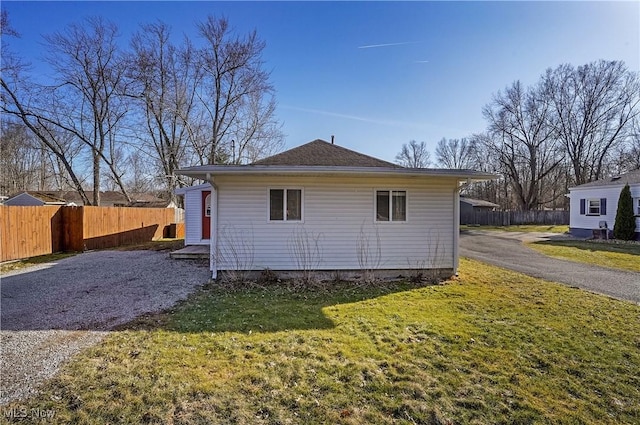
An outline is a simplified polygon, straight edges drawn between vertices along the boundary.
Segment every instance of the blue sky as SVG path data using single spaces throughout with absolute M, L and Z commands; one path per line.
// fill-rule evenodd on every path
M 2 7 L 8 11 L 11 23 L 22 35 L 22 39 L 10 41 L 12 49 L 34 64 L 44 55 L 40 36 L 62 29 L 68 24 L 92 15 L 100 15 L 119 24 L 124 46 L 139 24 L 161 20 L 172 26 L 177 42 L 183 33 L 196 40 L 195 24 L 208 14 L 226 16 L 240 34 L 254 29 L 265 42 L 264 60 L 276 90 L 279 119 L 283 122 L 287 148 L 318 138 L 328 140 L 335 134 L 337 144 L 391 161 L 403 144 L 413 139 L 426 142 L 432 152 L 440 138 L 460 138 L 483 130 L 485 126 L 481 111 L 495 93 L 516 80 L 532 85 L 547 68 L 566 63 L 579 65 L 599 59 L 624 60 L 630 70 L 640 71 L 640 2 L 169 2 L 20 2 L 2 0 Z M 35 67 L 36 72 L 46 73 L 46 69 Z

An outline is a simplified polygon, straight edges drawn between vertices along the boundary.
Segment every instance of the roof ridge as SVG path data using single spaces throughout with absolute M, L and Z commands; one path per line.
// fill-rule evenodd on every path
M 598 187 L 605 186 L 611 186 L 629 184 L 635 184 L 640 183 L 640 169 L 636 169 L 622 174 L 616 174 L 600 179 L 572 187 L 571 189 L 580 188 Z
M 288 150 L 254 162 L 249 165 L 258 165 L 319 166 L 344 166 L 367 167 L 380 167 L 403 168 L 400 165 L 385 161 L 320 139 L 315 140 Z

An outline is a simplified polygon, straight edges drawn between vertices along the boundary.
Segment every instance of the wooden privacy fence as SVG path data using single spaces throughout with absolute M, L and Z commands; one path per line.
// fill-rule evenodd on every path
M 64 251 L 78 251 L 107 248 L 159 239 L 167 235 L 168 230 L 177 228 L 171 226 L 175 219 L 174 209 L 115 207 L 100 207 L 36 206 L 32 207 L 16 206 L 1 206 L 0 211 L 0 261 L 5 261 Z
M 476 211 L 468 213 L 461 213 L 460 224 L 501 226 L 532 224 L 541 225 L 569 225 L 569 211 L 558 211 L 532 210 L 530 211 Z

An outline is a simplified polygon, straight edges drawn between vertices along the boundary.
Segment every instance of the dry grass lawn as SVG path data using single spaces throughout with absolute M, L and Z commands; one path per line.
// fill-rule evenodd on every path
M 171 311 L 141 319 L 111 334 L 104 342 L 78 356 L 34 398 L 8 406 L 56 410 L 56 423 L 293 424 L 596 424 L 640 423 L 640 307 L 468 260 L 462 260 L 460 277 L 437 286 L 328 284 L 302 291 L 283 285 L 235 290 L 209 286 Z

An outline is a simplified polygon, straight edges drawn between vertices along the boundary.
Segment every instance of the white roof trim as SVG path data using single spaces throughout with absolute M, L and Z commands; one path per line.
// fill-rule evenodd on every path
M 402 176 L 455 178 L 474 181 L 482 181 L 496 179 L 498 175 L 470 170 L 436 169 L 413 168 L 367 167 L 308 166 L 294 166 L 246 165 L 236 166 L 214 165 L 206 165 L 176 170 L 177 174 L 204 179 L 208 174 L 212 176 L 233 175 L 337 175 L 357 175 L 370 177 L 375 176 Z
M 201 184 L 192 186 L 188 186 L 180 188 L 175 189 L 174 193 L 178 195 L 185 195 L 187 191 L 188 192 L 194 190 L 201 190 L 211 188 L 211 185 L 208 183 L 205 183 Z

